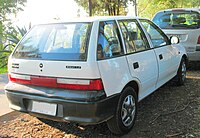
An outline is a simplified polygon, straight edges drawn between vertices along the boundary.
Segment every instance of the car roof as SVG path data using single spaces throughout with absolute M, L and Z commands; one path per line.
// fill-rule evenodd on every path
M 145 18 L 138 17 L 128 16 L 95 16 L 91 17 L 77 18 L 79 17 L 75 18 L 73 18 L 65 20 L 61 20 L 55 21 L 48 23 L 44 23 L 46 24 L 61 23 L 67 23 L 80 22 L 84 22 L 82 23 L 87 22 L 94 22 L 99 21 L 103 21 L 107 20 L 105 21 L 114 20 L 120 20 L 125 19 L 123 20 L 128 19 L 147 19 Z M 45 24 L 40 24 L 43 25 Z
M 174 8 L 170 9 L 167 9 L 159 11 L 160 12 L 174 11 L 195 11 L 200 13 L 200 8 Z
M 140 17 L 126 16 L 92 16 L 94 17 L 89 17 L 81 18 L 77 19 L 81 21 L 82 20 L 90 20 L 92 22 L 96 21 L 109 20 L 113 20 L 128 19 L 142 19 Z

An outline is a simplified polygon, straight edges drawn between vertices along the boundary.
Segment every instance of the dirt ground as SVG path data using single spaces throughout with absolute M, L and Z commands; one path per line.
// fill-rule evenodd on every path
M 152 94 L 139 103 L 139 107 L 138 116 L 134 127 L 131 132 L 121 137 L 124 138 L 153 138 L 174 137 L 187 138 L 200 137 L 200 72 L 200 65 L 196 65 L 191 67 L 187 73 L 187 78 L 186 82 L 184 86 L 177 87 L 172 80 L 168 83 Z M 0 122 L 0 137 L 5 138 L 12 137 L 29 138 L 33 137 L 44 138 L 61 138 L 65 137 L 69 138 L 84 137 L 118 137 L 111 134 L 107 127 L 106 123 L 90 126 L 82 127 L 72 123 L 65 123 L 43 120 L 45 123 L 42 122 L 36 118 L 31 116 L 27 114 L 20 114 L 13 120 Z

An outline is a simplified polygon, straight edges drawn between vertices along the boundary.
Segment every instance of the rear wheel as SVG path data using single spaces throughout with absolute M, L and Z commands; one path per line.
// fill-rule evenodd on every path
M 137 108 L 138 104 L 137 99 L 137 95 L 135 91 L 132 87 L 128 87 L 124 89 L 121 95 L 119 100 L 117 109 L 113 118 L 107 121 L 108 128 L 109 128 L 112 133 L 121 135 L 122 134 L 129 132 L 132 128 L 134 124 L 136 118 L 137 112 Z
M 184 58 L 182 58 L 178 71 L 176 76 L 177 78 L 177 85 L 183 85 L 186 79 L 186 63 Z

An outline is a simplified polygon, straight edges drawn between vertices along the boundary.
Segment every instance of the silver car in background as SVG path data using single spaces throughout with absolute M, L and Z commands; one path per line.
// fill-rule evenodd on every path
M 180 44 L 184 46 L 188 54 L 189 60 L 192 61 L 200 61 L 200 8 L 181 8 L 179 9 L 169 9 L 160 11 L 157 13 L 155 15 L 152 20 L 153 20 L 153 22 L 157 24 L 169 37 L 174 36 L 175 36 L 179 37 L 180 41 Z

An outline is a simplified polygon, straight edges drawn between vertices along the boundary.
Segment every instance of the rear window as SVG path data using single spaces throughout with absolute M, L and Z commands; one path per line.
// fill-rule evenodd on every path
M 91 23 L 68 23 L 64 24 L 58 24 L 40 25 L 33 27 L 31 30 L 23 39 L 18 45 L 16 49 L 13 54 L 13 58 L 34 59 L 55 60 L 70 60 L 85 61 L 87 57 L 87 51 L 88 43 L 90 35 L 91 27 Z
M 160 28 L 165 29 L 196 29 L 200 28 L 200 14 L 198 12 L 190 11 L 164 11 L 166 12 L 161 12 L 157 13 L 153 19 L 153 23 L 154 21 Z

